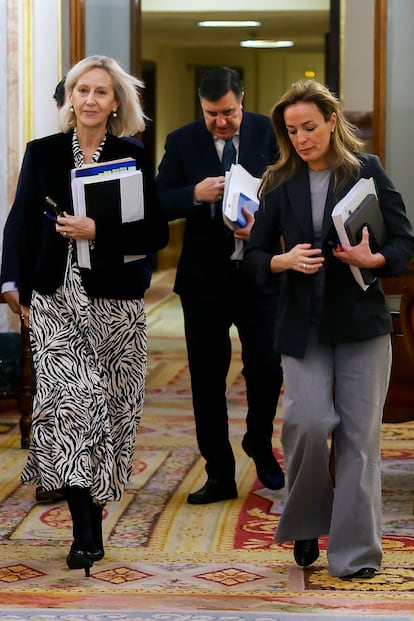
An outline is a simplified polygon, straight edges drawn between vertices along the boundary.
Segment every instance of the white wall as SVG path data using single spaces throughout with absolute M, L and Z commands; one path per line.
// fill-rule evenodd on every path
M 57 84 L 61 77 L 59 64 L 60 60 L 60 0 L 43 0 L 39 2 L 33 2 L 33 124 L 33 135 L 29 138 L 37 138 L 56 132 L 58 125 L 56 105 L 53 96 Z
M 49 0 L 33 1 L 29 8 L 19 0 L 0 0 L 0 83 L 0 254 L 2 250 L 2 233 L 8 213 L 13 201 L 21 162 L 27 140 L 49 134 L 57 131 L 57 111 L 53 96 L 56 85 L 60 78 L 59 70 L 60 58 L 60 0 Z M 6 305 L 0 305 L 0 331 L 18 331 L 19 323 L 15 316 L 8 312 Z M 23 30 L 26 22 L 29 26 L 28 31 Z M 25 84 L 31 84 L 31 88 L 24 89 Z
M 344 4 L 344 13 L 345 21 L 343 33 L 344 37 L 343 48 L 343 98 L 345 111 L 366 112 L 372 112 L 374 97 L 374 34 L 375 0 L 342 0 Z
M 343 75 L 342 87 L 344 110 L 364 113 L 373 111 L 374 65 L 374 32 L 375 0 L 342 0 L 344 4 L 344 22 L 343 33 L 344 39 L 342 48 L 343 52 L 343 61 L 342 65 Z
M 7 156 L 8 146 L 8 124 L 7 69 L 7 13 L 6 0 L 0 0 L 0 104 L 0 230 L 3 230 L 4 225 L 7 213 L 6 207 L 8 203 L 8 186 L 7 182 L 8 172 L 8 160 Z M 8 314 L 5 308 L 0 309 L 0 332 L 8 331 Z
M 85 3 L 85 55 L 88 56 L 96 54 L 100 54 L 109 56 L 117 60 L 126 71 L 130 71 L 130 0 L 87 0 Z M 116 32 L 120 36 L 113 36 Z
M 7 77 L 7 21 L 6 0 L 0 0 L 0 97 L 0 207 L 7 204 L 7 154 L 8 116 Z M 3 229 L 5 218 L 5 212 L 0 209 L 0 228 Z
M 398 190 L 402 193 L 410 219 L 414 226 L 413 166 L 414 162 L 414 97 L 413 74 L 414 44 L 413 36 L 414 14 L 414 0 L 388 0 L 387 29 L 387 92 L 386 115 L 386 146 L 385 167 Z

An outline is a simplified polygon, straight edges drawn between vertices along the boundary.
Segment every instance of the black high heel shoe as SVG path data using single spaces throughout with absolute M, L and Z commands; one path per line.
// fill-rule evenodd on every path
M 304 540 L 296 540 L 294 544 L 294 558 L 298 566 L 302 567 L 306 567 L 310 565 L 316 561 L 319 556 L 318 537 L 314 539 Z
M 104 558 L 104 549 L 102 548 L 96 548 L 95 550 L 91 551 L 88 552 L 91 557 L 93 560 L 93 562 L 95 562 L 99 561 Z
M 91 552 L 94 562 L 101 560 L 104 556 L 103 534 L 102 529 L 103 507 L 91 501 L 91 523 L 93 539 L 93 548 Z
M 86 550 L 78 549 L 71 549 L 66 559 L 67 564 L 69 569 L 84 569 L 85 573 L 85 577 L 90 577 L 90 569 L 93 565 L 94 561 L 92 553 Z

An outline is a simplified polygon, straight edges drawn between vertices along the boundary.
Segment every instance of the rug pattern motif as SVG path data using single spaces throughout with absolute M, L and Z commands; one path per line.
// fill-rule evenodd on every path
M 145 411 L 138 437 L 133 475 L 122 502 L 108 505 L 104 514 L 105 560 L 94 565 L 90 580 L 65 567 L 65 558 L 71 539 L 70 519 L 65 504 L 35 505 L 33 487 L 20 485 L 19 478 L 27 453 L 20 446 L 17 411 L 2 412 L 0 430 L 0 606 L 10 610 L 16 606 L 43 609 L 77 609 L 98 610 L 146 610 L 151 617 L 153 612 L 198 610 L 202 614 L 208 611 L 262 613 L 264 618 L 271 612 L 314 615 L 373 614 L 391 619 L 414 612 L 414 520 L 413 509 L 414 423 L 383 424 L 383 535 L 384 561 L 382 570 L 372 581 L 346 582 L 327 576 L 326 538 L 321 538 L 321 555 L 315 565 L 303 571 L 292 562 L 292 544 L 277 545 L 272 538 L 283 507 L 286 492 L 264 489 L 256 477 L 254 466 L 240 448 L 244 431 L 245 395 L 238 342 L 233 338 L 234 353 L 228 383 L 230 430 L 237 465 L 238 499 L 206 506 L 191 506 L 186 503 L 186 495 L 204 482 L 206 475 L 196 447 L 181 315 L 176 297 L 169 294 L 166 282 L 160 282 L 160 291 L 153 291 L 148 316 L 149 344 L 149 368 Z M 279 411 L 275 427 L 274 444 L 276 457 L 283 463 L 280 441 L 281 415 Z M 132 619 L 127 612 L 118 618 Z

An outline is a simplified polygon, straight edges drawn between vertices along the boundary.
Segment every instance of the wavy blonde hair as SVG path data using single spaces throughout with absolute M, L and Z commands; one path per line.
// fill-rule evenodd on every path
M 334 173 L 335 185 L 339 187 L 348 179 L 360 169 L 360 162 L 355 154 L 364 150 L 364 142 L 358 138 L 356 127 L 347 121 L 341 109 L 340 103 L 327 87 L 314 80 L 303 80 L 292 84 L 291 88 L 282 96 L 272 109 L 271 118 L 278 142 L 280 157 L 276 162 L 268 167 L 264 173 L 260 189 L 261 194 L 266 194 L 289 179 L 297 173 L 302 163 L 302 159 L 297 153 L 289 137 L 284 118 L 284 114 L 287 107 L 299 102 L 314 103 L 327 122 L 331 119 L 334 112 L 336 116 L 336 125 L 331 137 L 329 156 L 330 166 Z M 341 179 L 339 180 L 338 174 L 341 170 Z
M 83 59 L 73 66 L 67 74 L 65 81 L 65 103 L 59 111 L 60 127 L 65 132 L 75 127 L 77 121 L 70 102 L 71 94 L 76 84 L 83 74 L 95 68 L 104 69 L 111 76 L 115 97 L 118 104 L 117 117 L 109 116 L 107 122 L 107 128 L 109 132 L 117 136 L 130 136 L 144 130 L 146 117 L 143 111 L 140 99 L 140 89 L 144 88 L 144 83 L 139 79 L 129 74 L 112 58 L 100 55 L 94 55 Z

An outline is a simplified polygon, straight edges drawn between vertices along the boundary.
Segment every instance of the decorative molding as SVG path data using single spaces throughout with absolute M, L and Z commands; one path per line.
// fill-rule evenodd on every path
M 341 102 L 344 103 L 344 78 L 345 56 L 345 36 L 346 14 L 345 0 L 339 0 L 339 25 L 338 23 L 339 50 L 338 87 L 338 91 L 337 95 Z
M 375 64 L 374 65 L 374 94 L 373 117 L 373 152 L 378 155 L 383 165 L 385 166 L 386 123 L 386 103 L 387 81 L 387 0 L 375 0 L 375 28 L 374 51 Z
M 325 47 L 325 81 L 330 90 L 333 91 L 340 99 L 340 91 L 341 79 L 340 72 L 341 68 L 340 65 L 341 41 L 343 38 L 341 31 L 341 0 L 330 0 L 330 29 L 326 36 Z
M 142 38 L 141 34 L 142 32 L 141 13 L 141 0 L 130 0 L 130 22 L 131 26 L 130 37 L 130 70 L 131 74 L 140 77 L 142 73 L 141 40 Z
M 62 0 L 58 0 L 58 48 L 57 46 L 58 61 L 59 79 L 62 79 L 63 75 L 63 31 L 62 8 Z
M 23 48 L 23 109 L 24 113 L 23 118 L 23 139 L 26 144 L 33 136 L 33 17 L 32 0 L 23 0 L 23 39 L 24 43 Z
M 72 67 L 75 64 L 85 56 L 85 0 L 70 0 L 70 63 Z
M 22 4 L 15 0 L 7 0 L 7 38 L 7 57 L 6 61 L 7 73 L 7 107 L 8 111 L 7 118 L 7 160 L 7 212 L 14 199 L 23 146 L 23 96 L 22 75 L 23 71 L 22 62 Z M 12 109 L 14 114 L 9 114 Z

